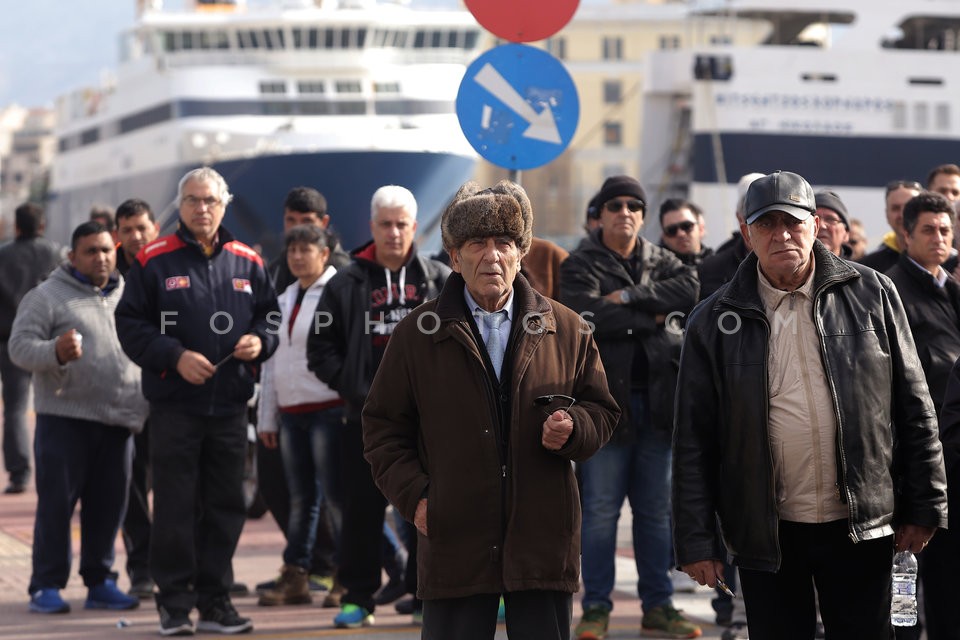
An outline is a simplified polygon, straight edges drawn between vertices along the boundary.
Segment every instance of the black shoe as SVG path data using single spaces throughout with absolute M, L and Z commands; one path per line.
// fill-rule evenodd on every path
M 409 596 L 397 601 L 394 605 L 396 612 L 401 615 L 410 615 L 418 611 L 422 611 L 423 606 L 423 602 L 414 596 Z
M 214 602 L 210 607 L 201 612 L 200 619 L 197 626 L 198 630 L 203 631 L 216 632 L 224 634 L 237 634 L 249 632 L 254 628 L 251 620 L 240 616 L 229 600 L 223 599 Z
M 4 489 L 3 493 L 8 495 L 21 494 L 26 491 L 26 484 L 24 483 L 12 482 Z
M 170 611 L 163 607 L 159 607 L 160 619 L 160 635 L 165 637 L 172 636 L 190 636 L 194 635 L 194 627 L 187 611 L 174 610 Z
M 393 602 L 397 600 L 407 593 L 406 586 L 399 580 L 391 580 L 376 593 L 374 594 L 373 598 L 375 605 L 385 605 Z

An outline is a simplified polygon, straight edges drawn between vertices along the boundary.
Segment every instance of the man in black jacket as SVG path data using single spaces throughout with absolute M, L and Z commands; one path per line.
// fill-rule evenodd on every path
M 670 467 L 673 402 L 681 336 L 679 325 L 672 316 L 686 314 L 696 302 L 698 287 L 695 267 L 684 265 L 673 253 L 638 237 L 646 209 L 645 194 L 639 182 L 628 176 L 613 176 L 604 182 L 598 198 L 601 225 L 561 265 L 561 302 L 583 315 L 593 328 L 611 392 L 623 412 L 609 444 L 579 467 L 583 486 L 582 567 L 584 585 L 583 618 L 575 631 L 577 638 L 604 638 L 612 606 L 617 521 L 624 499 L 629 499 L 633 512 L 634 553 L 639 576 L 638 591 L 644 610 L 642 625 L 645 632 L 660 632 L 675 637 L 697 637 L 701 629 L 687 620 L 673 607 L 672 597 L 669 507 Z
M 259 254 L 236 240 L 221 223 L 231 198 L 225 179 L 210 167 L 188 171 L 179 183 L 180 226 L 175 234 L 162 237 L 141 250 L 127 277 L 128 284 L 116 311 L 117 332 L 125 353 L 142 368 L 144 394 L 150 404 L 150 455 L 153 472 L 154 512 L 150 559 L 151 572 L 159 590 L 156 596 L 163 636 L 192 634 L 194 629 L 188 613 L 196 606 L 200 613 L 198 630 L 237 634 L 252 629 L 251 621 L 238 615 L 227 592 L 232 582 L 232 559 L 246 516 L 242 486 L 247 439 L 247 402 L 254 391 L 255 367 L 271 355 L 278 342 L 279 309 L 274 291 Z
M 4 490 L 4 494 L 16 494 L 24 492 L 31 475 L 31 442 L 26 421 L 26 410 L 31 379 L 31 374 L 13 364 L 9 357 L 7 344 L 18 305 L 25 294 L 45 279 L 58 264 L 60 256 L 59 248 L 44 237 L 44 213 L 42 208 L 32 203 L 24 203 L 15 209 L 15 240 L 0 249 L 0 312 L 0 383 L 2 387 L 3 413 L 3 453 L 4 465 L 9 477 L 9 484 Z
M 410 190 L 390 184 L 377 190 L 372 197 L 370 226 L 373 240 L 352 252 L 353 262 L 335 275 L 327 284 L 317 309 L 316 331 L 307 338 L 308 367 L 345 400 L 346 424 L 341 442 L 341 458 L 345 490 L 338 579 L 346 591 L 341 600 L 341 611 L 333 621 L 338 628 L 355 628 L 373 624 L 374 594 L 381 585 L 382 539 L 386 500 L 374 484 L 370 466 L 363 456 L 361 413 L 368 391 L 394 328 L 411 310 L 427 300 L 437 297 L 450 271 L 444 264 L 418 256 L 413 240 L 416 229 L 417 202 Z
M 934 405 L 939 414 L 953 366 L 960 355 L 960 287 L 942 266 L 949 258 L 954 236 L 955 216 L 952 203 L 943 196 L 932 192 L 924 192 L 907 202 L 903 209 L 904 249 L 896 265 L 886 272 L 900 293 Z M 949 527 L 934 537 L 920 558 L 920 577 L 924 587 L 923 602 L 928 639 L 933 640 L 955 637 L 960 625 L 960 609 L 956 608 L 954 584 L 960 564 L 960 533 Z M 955 501 L 960 488 L 948 482 L 950 500 Z
M 738 565 L 751 638 L 811 638 L 815 635 L 814 585 L 828 638 L 890 638 L 891 570 L 893 548 L 921 552 L 937 528 L 946 526 L 946 486 L 936 418 L 899 295 L 887 276 L 835 257 L 815 238 L 819 227 L 813 190 L 800 175 L 779 171 L 754 181 L 747 192 L 743 230 L 754 250 L 730 282 L 698 306 L 688 320 L 680 366 L 673 466 L 674 533 L 678 564 L 700 583 L 715 587 L 728 551 Z

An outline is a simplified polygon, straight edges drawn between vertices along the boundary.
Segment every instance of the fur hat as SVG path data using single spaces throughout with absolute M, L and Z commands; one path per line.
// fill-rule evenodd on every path
M 446 251 L 458 248 L 470 239 L 497 236 L 507 236 L 513 239 L 522 254 L 526 254 L 531 244 L 533 220 L 532 206 L 526 193 L 520 185 L 503 179 L 493 187 L 482 189 L 478 183 L 471 181 L 463 184 L 441 217 L 441 231 L 443 246 Z
M 596 198 L 598 211 L 609 201 L 619 196 L 630 196 L 639 200 L 644 203 L 644 215 L 646 210 L 646 196 L 642 187 L 638 181 L 630 176 L 622 175 L 608 177 L 604 182 Z

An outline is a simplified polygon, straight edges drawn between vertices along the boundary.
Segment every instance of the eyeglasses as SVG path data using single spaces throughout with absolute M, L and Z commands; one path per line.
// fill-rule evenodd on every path
M 640 199 L 632 199 L 630 200 L 614 200 L 608 201 L 603 205 L 607 212 L 613 213 L 617 213 L 621 211 L 624 205 L 632 212 L 637 212 L 643 210 L 646 204 Z
M 844 224 L 840 218 L 833 216 L 829 216 L 821 214 L 817 214 L 822 224 L 826 225 L 831 227 Z
M 221 200 L 212 196 L 210 196 L 203 198 L 198 198 L 192 195 L 188 195 L 183 198 L 181 202 L 188 207 L 193 208 L 198 208 L 201 203 L 205 205 L 209 208 L 213 208 L 220 204 Z
M 559 399 L 569 403 L 566 407 L 560 407 L 564 412 L 568 412 L 577 401 L 573 397 L 561 394 L 549 394 L 551 395 L 538 396 L 534 401 L 537 406 L 548 407 L 554 403 Z M 552 414 L 555 409 L 551 409 L 547 413 L 548 416 Z
M 683 222 L 670 225 L 663 228 L 663 235 L 672 238 L 676 236 L 680 230 L 685 233 L 688 234 L 692 231 L 696 224 L 694 221 L 685 221 Z
M 917 181 L 895 180 L 887 184 L 885 188 L 886 196 L 897 189 L 904 188 L 911 190 L 923 191 L 924 189 L 922 185 Z

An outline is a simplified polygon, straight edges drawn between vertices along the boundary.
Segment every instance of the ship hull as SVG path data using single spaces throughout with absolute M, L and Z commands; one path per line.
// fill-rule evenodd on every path
M 328 153 L 298 153 L 229 160 L 211 164 L 225 179 L 234 198 L 227 210 L 224 225 L 242 241 L 260 247 L 268 257 L 277 255 L 282 248 L 283 202 L 288 191 L 297 185 L 317 188 L 327 199 L 331 223 L 346 249 L 354 248 L 369 239 L 370 198 L 376 189 L 389 183 L 408 187 L 418 200 L 418 221 L 421 231 L 429 229 L 462 183 L 471 177 L 476 159 L 449 153 L 369 151 L 340 151 Z M 150 204 L 161 223 L 163 233 L 175 228 L 178 215 L 176 199 L 178 181 L 195 165 L 176 165 L 167 168 L 110 180 L 93 185 L 52 193 L 48 205 L 48 235 L 59 242 L 68 242 L 73 228 L 87 219 L 91 202 L 115 206 L 127 198 L 141 198 Z

